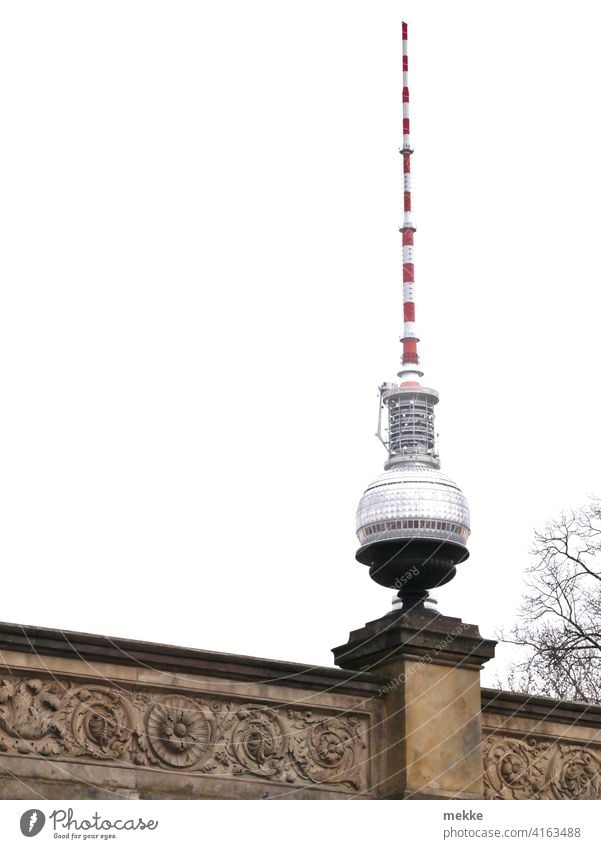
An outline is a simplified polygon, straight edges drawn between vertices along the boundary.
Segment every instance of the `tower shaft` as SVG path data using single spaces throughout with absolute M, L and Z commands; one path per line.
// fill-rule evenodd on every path
M 381 585 L 396 588 L 405 610 L 422 605 L 430 588 L 440 586 L 453 578 L 457 565 L 468 557 L 466 544 L 470 531 L 469 509 L 465 497 L 458 486 L 441 471 L 437 447 L 434 409 L 438 401 L 438 392 L 422 385 L 415 315 L 414 228 L 412 216 L 411 177 L 411 145 L 409 104 L 407 24 L 402 23 L 402 118 L 403 200 L 402 247 L 403 310 L 402 355 L 398 383 L 383 383 L 380 388 L 380 403 L 377 434 L 389 452 L 384 471 L 365 491 L 358 506 L 356 525 L 360 545 L 356 559 L 369 566 L 372 579 Z

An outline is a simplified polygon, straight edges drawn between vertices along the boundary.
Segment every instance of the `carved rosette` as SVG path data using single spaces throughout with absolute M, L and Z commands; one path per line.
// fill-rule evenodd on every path
M 492 799 L 601 799 L 601 761 L 598 750 L 594 751 L 587 747 L 564 743 L 558 740 L 541 739 L 531 736 L 524 738 L 492 733 L 486 740 L 484 747 L 484 775 L 485 797 Z
M 79 688 L 73 695 L 76 701 L 71 720 L 73 738 L 81 748 L 99 758 L 118 758 L 123 756 L 131 741 L 133 730 L 133 721 L 130 709 L 124 699 L 118 692 L 106 687 Z
M 211 723 L 204 710 L 193 700 L 182 696 L 174 695 L 165 698 L 155 704 L 149 711 L 146 722 L 146 730 L 151 748 L 159 759 L 170 766 L 180 768 L 189 768 L 198 765 L 208 753 L 212 735 Z
M 259 776 L 268 777 L 281 776 L 284 770 L 284 764 L 286 737 L 281 721 L 273 710 L 258 706 L 249 706 L 236 712 L 237 722 L 233 729 L 229 749 L 235 762 L 234 773 L 246 772 Z

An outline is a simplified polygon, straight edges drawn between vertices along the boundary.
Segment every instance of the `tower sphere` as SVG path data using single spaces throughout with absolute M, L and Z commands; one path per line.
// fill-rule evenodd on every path
M 459 487 L 445 474 L 435 467 L 416 462 L 406 462 L 401 465 L 390 467 L 367 487 L 357 508 L 356 525 L 360 547 L 356 554 L 357 560 L 369 566 L 372 579 L 381 585 L 397 589 L 400 597 L 418 601 L 427 595 L 427 590 L 445 583 L 455 576 L 455 565 L 468 558 L 466 542 L 470 532 L 470 516 L 466 499 Z
M 362 546 L 378 541 L 394 539 L 401 540 L 424 538 L 451 542 L 464 547 L 470 532 L 470 515 L 466 499 L 459 487 L 445 474 L 438 469 L 418 463 L 410 463 L 389 468 L 368 486 L 359 503 L 356 519 L 357 536 Z

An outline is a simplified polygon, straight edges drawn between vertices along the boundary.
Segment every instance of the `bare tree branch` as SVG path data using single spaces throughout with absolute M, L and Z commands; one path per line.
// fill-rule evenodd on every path
M 519 612 L 519 623 L 512 628 L 510 635 L 500 634 L 499 639 L 506 643 L 523 647 L 524 658 L 510 667 L 506 680 L 498 683 L 507 689 L 552 696 L 556 698 L 601 703 L 601 499 L 595 497 L 581 509 L 563 514 L 547 524 L 543 530 L 534 532 L 533 561 L 526 571 L 526 588 Z

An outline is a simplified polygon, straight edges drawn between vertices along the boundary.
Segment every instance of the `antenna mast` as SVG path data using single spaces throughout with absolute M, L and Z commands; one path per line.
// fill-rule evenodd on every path
M 402 125 L 403 140 L 400 152 L 403 158 L 404 208 L 404 220 L 400 230 L 402 234 L 403 274 L 403 325 L 401 370 L 399 374 L 403 385 L 419 385 L 419 379 L 424 373 L 418 369 L 419 360 L 417 349 L 418 337 L 416 332 L 415 315 L 414 266 L 414 235 L 415 229 L 412 219 L 411 188 L 411 156 L 413 152 L 410 137 L 410 100 L 408 78 L 408 61 L 407 24 L 402 22 L 402 72 L 403 76 L 402 99 Z

